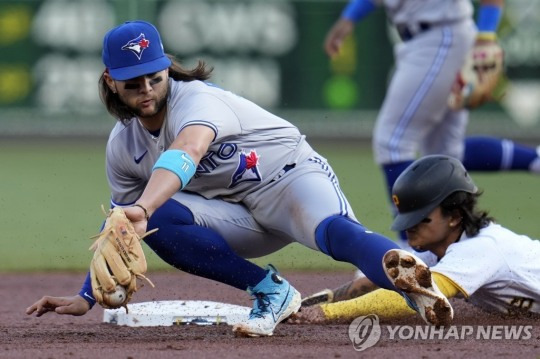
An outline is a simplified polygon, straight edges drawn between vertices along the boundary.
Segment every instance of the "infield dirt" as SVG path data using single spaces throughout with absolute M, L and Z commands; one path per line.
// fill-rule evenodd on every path
M 460 299 L 451 300 L 456 312 L 454 322 L 458 329 L 464 326 L 530 326 L 530 338 L 478 340 L 474 338 L 456 339 L 393 339 L 384 331 L 379 342 L 372 347 L 360 352 L 355 351 L 348 335 L 348 324 L 314 325 L 279 324 L 272 338 L 235 338 L 229 326 L 185 326 L 131 328 L 102 323 L 103 311 L 100 307 L 95 307 L 86 315 L 81 317 L 63 316 L 49 313 L 39 318 L 25 314 L 26 307 L 45 295 L 65 296 L 72 295 L 78 291 L 85 274 L 59 273 L 10 274 L 3 273 L 0 294 L 0 358 L 210 358 L 214 359 L 239 358 L 345 358 L 367 356 L 374 358 L 514 358 L 540 358 L 540 320 L 531 318 L 513 319 L 487 314 Z M 147 286 L 135 293 L 133 301 L 139 302 L 154 300 L 207 300 L 252 306 L 248 294 L 215 282 L 174 271 L 170 272 L 147 273 L 157 288 Z M 333 288 L 352 278 L 352 273 L 346 272 L 328 273 L 312 273 L 282 272 L 284 276 L 305 296 L 323 288 Z M 403 325 L 414 326 L 424 324 L 417 318 L 382 323 L 391 326 Z

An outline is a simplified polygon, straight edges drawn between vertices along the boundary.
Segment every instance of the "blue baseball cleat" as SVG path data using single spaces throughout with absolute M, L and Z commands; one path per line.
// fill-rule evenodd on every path
M 263 336 L 271 336 L 277 324 L 299 310 L 301 303 L 301 295 L 295 288 L 290 285 L 288 281 L 280 277 L 276 269 L 272 265 L 268 265 L 266 277 L 253 288 L 248 288 L 248 292 L 253 295 L 254 303 L 253 308 L 250 313 L 249 319 L 241 323 L 234 325 L 233 330 L 236 336 L 252 337 Z
M 436 326 L 447 326 L 453 321 L 453 309 L 450 303 L 446 297 L 439 289 L 433 279 L 430 271 L 427 265 L 419 258 L 407 251 L 403 250 L 394 249 L 387 252 L 383 257 L 383 268 L 388 278 L 401 293 L 411 308 L 420 314 L 426 323 Z

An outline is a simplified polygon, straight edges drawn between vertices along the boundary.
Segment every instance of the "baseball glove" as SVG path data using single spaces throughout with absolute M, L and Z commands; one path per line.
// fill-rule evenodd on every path
M 486 102 L 495 100 L 494 92 L 503 73 L 503 49 L 495 42 L 474 45 L 469 55 L 464 66 L 458 74 L 454 83 L 448 101 L 449 107 L 455 110 L 464 108 L 471 109 L 477 108 Z
M 147 264 L 141 244 L 141 240 L 148 235 L 156 231 L 157 229 L 145 233 L 142 237 L 138 236 L 131 222 L 126 216 L 122 208 L 116 207 L 106 212 L 102 205 L 102 209 L 107 218 L 103 230 L 97 235 L 91 238 L 97 238 L 90 248 L 94 253 L 90 266 L 90 272 L 93 295 L 97 302 L 104 308 L 116 308 L 123 307 L 127 309 L 127 304 L 130 300 L 134 292 L 138 289 L 136 281 L 137 277 L 145 279 L 153 287 L 153 283 L 143 275 L 147 269 Z

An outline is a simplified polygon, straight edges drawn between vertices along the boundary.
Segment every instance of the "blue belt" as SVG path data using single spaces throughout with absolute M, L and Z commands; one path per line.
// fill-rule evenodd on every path
M 296 165 L 297 164 L 288 164 L 284 166 L 280 171 L 270 182 L 271 183 L 279 179 L 286 173 L 292 169 L 294 169 Z
M 294 168 L 295 168 L 296 164 L 289 164 L 285 166 L 284 165 L 283 170 L 285 173 Z
M 416 28 L 410 27 L 412 26 L 402 25 L 397 25 L 396 28 L 399 35 L 402 41 L 408 41 L 415 37 L 415 36 L 428 30 L 433 27 L 430 23 L 420 22 Z

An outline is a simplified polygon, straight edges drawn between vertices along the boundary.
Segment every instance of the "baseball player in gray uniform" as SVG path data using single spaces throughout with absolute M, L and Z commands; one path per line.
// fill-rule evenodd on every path
M 414 248 L 431 251 L 438 260 L 429 267 L 441 291 L 448 297 L 461 296 L 467 298 L 470 303 L 487 311 L 513 316 L 524 315 L 540 315 L 540 241 L 518 234 L 499 224 L 484 211 L 477 208 L 478 199 L 481 194 L 458 159 L 442 155 L 430 155 L 417 160 L 398 177 L 392 192 L 399 211 L 393 223 L 393 229 L 406 231 L 410 245 Z M 412 314 L 403 299 L 386 290 L 375 290 L 355 299 L 339 298 L 344 301 L 303 309 L 292 321 L 299 323 L 307 322 L 311 323 L 339 319 L 353 319 L 358 316 L 375 313 L 383 317 L 394 318 Z M 354 286 L 367 288 L 370 284 L 360 278 Z M 400 257 L 407 258 L 407 252 L 401 250 Z M 389 272 L 397 267 L 389 266 Z
M 393 241 L 369 230 L 357 221 L 330 165 L 312 148 L 294 125 L 268 112 L 247 100 L 204 81 L 209 78 L 210 72 L 203 63 L 188 71 L 164 52 L 159 33 L 152 24 L 140 20 L 125 23 L 109 31 L 104 37 L 103 60 L 106 68 L 100 80 L 100 94 L 108 110 L 119 121 L 110 134 L 106 152 L 106 169 L 114 206 L 122 206 L 139 233 L 155 228 L 160 230 L 144 240 L 159 256 L 174 267 L 245 290 L 253 295 L 254 305 L 249 318 L 232 329 L 238 336 L 270 336 L 278 323 L 299 309 L 301 300 L 299 293 L 271 265 L 265 270 L 243 258 L 267 254 L 293 241 L 321 251 L 337 260 L 352 263 L 382 288 L 396 289 L 384 273 L 381 262 L 385 252 L 398 247 Z M 53 310 L 59 313 L 84 314 L 93 303 L 88 276 L 78 296 L 66 298 L 45 297 L 26 310 L 40 314 Z M 425 302 L 422 295 L 405 293 L 422 316 L 435 299 L 443 301 L 442 320 L 451 319 L 453 313 L 449 301 L 431 286 Z
M 453 110 L 448 104 L 452 86 L 469 53 L 475 44 L 484 44 L 496 41 L 496 31 L 501 17 L 503 0 L 481 0 L 476 23 L 472 20 L 473 8 L 470 0 L 351 0 L 327 35 L 324 48 L 331 58 L 337 55 L 345 37 L 353 32 L 355 24 L 369 14 L 378 6 L 384 6 L 390 22 L 394 24 L 402 41 L 394 45 L 395 69 L 376 122 L 373 134 L 373 150 L 376 163 L 380 165 L 384 173 L 389 195 L 397 177 L 418 155 L 445 154 L 460 159 L 469 171 L 523 170 L 540 173 L 540 149 L 524 146 L 509 140 L 490 137 L 475 137 L 465 138 L 468 119 L 468 109 Z M 400 238 L 405 239 L 403 232 Z

